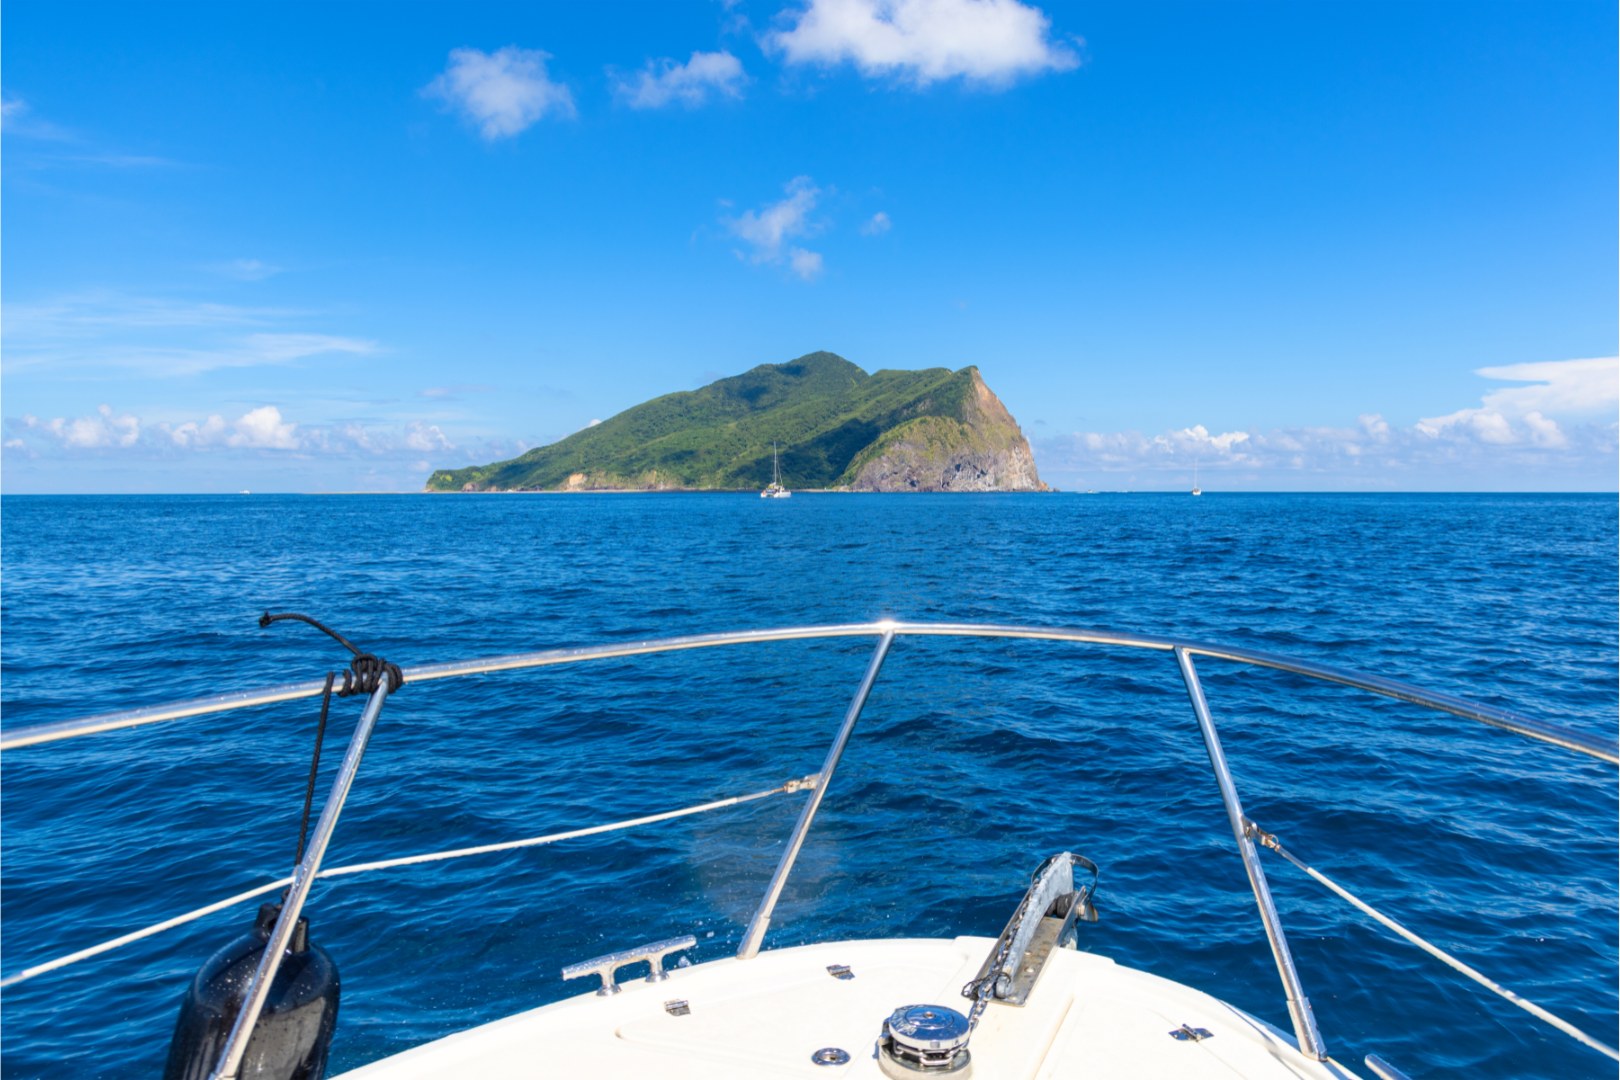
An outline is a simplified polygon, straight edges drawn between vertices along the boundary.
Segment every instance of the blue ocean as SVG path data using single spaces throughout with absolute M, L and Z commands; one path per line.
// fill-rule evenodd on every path
M 1179 495 L 752 495 L 6 497 L 0 507 L 2 721 L 8 728 L 324 675 L 349 659 L 334 642 L 298 623 L 258 628 L 261 611 L 303 611 L 401 666 L 694 633 L 895 618 L 1111 629 L 1263 649 L 1394 678 L 1608 736 L 1617 718 L 1617 502 L 1613 495 Z M 1042 858 L 1071 849 L 1099 863 L 1101 922 L 1082 929 L 1081 947 L 1209 991 L 1287 1030 L 1284 996 L 1175 661 L 1166 653 L 1030 641 L 901 638 L 894 646 L 777 910 L 766 948 L 831 938 L 998 934 Z M 1617 783 L 1613 767 L 1461 719 L 1277 672 L 1203 659 L 1199 669 L 1248 815 L 1317 868 L 1503 984 L 1612 1044 L 1617 1033 Z M 406 685 L 389 700 L 326 860 L 337 865 L 539 835 L 760 791 L 817 770 L 873 650 L 869 639 L 751 645 Z M 344 980 L 333 1071 L 589 988 L 559 979 L 563 965 L 629 945 L 692 932 L 695 962 L 732 955 L 806 795 L 790 794 L 642 828 L 529 849 L 317 882 L 306 913 Z M 311 699 L 8 751 L 0 762 L 2 976 L 288 874 L 319 705 Z M 1615 1065 L 1462 979 L 1267 853 L 1265 868 L 1328 1051 L 1355 1070 L 1374 1052 L 1415 1077 L 1614 1077 Z M 251 927 L 253 902 L 7 989 L 0 1016 L 5 1077 L 157 1076 L 187 981 L 208 955 Z M 361 705 L 335 703 L 319 791 L 324 794 Z

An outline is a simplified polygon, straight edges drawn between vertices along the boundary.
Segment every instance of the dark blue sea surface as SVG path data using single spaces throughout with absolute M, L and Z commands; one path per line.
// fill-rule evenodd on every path
M 733 495 L 8 497 L 1 504 L 3 723 L 7 728 L 323 675 L 348 659 L 332 641 L 299 624 L 255 625 L 261 611 L 305 611 L 401 666 L 691 633 L 896 618 L 1104 628 L 1240 645 L 1366 671 L 1611 736 L 1617 720 L 1617 502 L 1613 496 L 1211 495 L 801 496 L 779 502 Z M 1082 930 L 1082 947 L 1213 992 L 1287 1030 L 1284 998 L 1177 667 L 1169 653 L 1039 642 L 905 638 L 896 643 L 776 913 L 766 947 L 833 938 L 997 934 L 1042 857 L 1069 848 L 1100 863 L 1102 922 Z M 1336 686 L 1205 659 L 1199 666 L 1248 814 L 1312 864 L 1509 987 L 1612 1043 L 1617 1030 L 1617 788 L 1614 768 L 1478 724 Z M 327 858 L 328 866 L 493 842 L 642 815 L 771 787 L 818 769 L 875 642 L 844 639 L 706 650 L 408 685 L 390 699 Z M 697 962 L 732 954 L 806 796 L 799 793 L 604 837 L 318 882 L 308 909 L 315 935 L 341 966 L 344 994 L 332 1063 L 338 1071 L 586 988 L 558 977 L 566 962 L 692 931 Z M 313 699 L 9 751 L 0 762 L 0 894 L 6 975 L 287 874 L 318 709 Z M 1614 1077 L 1614 1064 L 1468 983 L 1267 853 L 1267 873 L 1328 1049 L 1353 1068 L 1376 1052 L 1416 1077 Z M 7 1077 L 150 1077 L 160 1072 L 183 988 L 204 958 L 251 925 L 251 903 L 4 992 L 0 1068 Z M 323 796 L 360 707 L 335 705 L 320 789 Z

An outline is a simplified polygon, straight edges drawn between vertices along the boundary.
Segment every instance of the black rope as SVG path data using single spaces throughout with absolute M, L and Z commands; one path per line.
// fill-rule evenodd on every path
M 343 672 L 343 685 L 336 693 L 341 697 L 375 693 L 386 675 L 388 682 L 388 692 L 392 693 L 405 683 L 399 666 L 360 649 L 342 635 L 314 619 L 298 613 L 281 613 L 273 615 L 267 612 L 259 618 L 259 627 L 264 628 L 277 621 L 294 620 L 306 623 L 325 633 L 341 644 L 353 654 L 349 669 Z
M 348 668 L 343 671 L 343 684 L 337 691 L 337 696 L 346 697 L 358 694 L 373 695 L 387 679 L 387 693 L 391 694 L 405 683 L 399 666 L 360 649 L 340 634 L 311 617 L 296 613 L 271 614 L 266 611 L 258 620 L 260 628 L 267 628 L 276 621 L 294 620 L 306 623 L 320 630 L 340 643 L 354 655 Z M 322 702 L 300 823 L 295 866 L 302 862 L 304 854 L 323 744 L 337 672 L 327 674 L 322 696 Z
M 385 675 L 388 681 L 388 694 L 398 689 L 404 682 L 402 671 L 398 666 L 367 653 L 359 653 L 351 662 L 350 669 L 343 671 L 344 682 L 337 692 L 341 698 L 358 694 L 371 695 L 380 687 Z
M 297 613 L 280 613 L 273 615 L 265 611 L 257 621 L 261 628 L 266 628 L 275 622 L 286 620 L 297 620 L 308 624 L 320 630 L 336 640 L 351 652 L 357 656 L 361 654 L 362 650 L 355 646 L 340 634 L 311 617 Z
M 315 789 L 334 682 L 336 677 L 335 673 L 327 673 L 322 702 L 299 829 L 297 850 L 294 862 L 295 866 L 302 862 Z

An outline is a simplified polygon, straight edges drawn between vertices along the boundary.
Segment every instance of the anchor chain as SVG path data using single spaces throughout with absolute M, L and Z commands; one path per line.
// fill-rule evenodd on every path
M 990 1001 L 997 996 L 998 989 L 1005 993 L 1009 979 L 1003 968 L 1011 950 L 1012 935 L 1004 935 L 992 956 L 988 971 L 983 977 L 971 981 L 962 988 L 962 996 L 973 1001 L 968 1018 L 970 1034 L 975 1029 Z M 1027 900 L 1018 913 L 1020 918 L 1024 915 L 1023 907 L 1027 905 Z
M 991 1000 L 1007 997 L 1012 988 L 1012 975 L 1004 969 L 1019 935 L 1017 931 L 1031 918 L 1042 918 L 1054 898 L 1037 887 L 1056 858 L 1068 858 L 1076 865 L 1091 871 L 1092 879 L 1090 884 L 1075 891 L 1075 902 L 1094 912 L 1093 900 L 1098 874 L 1097 864 L 1082 856 L 1066 853 L 1045 860 L 1032 877 L 1032 884 L 1021 901 L 1006 929 L 998 940 L 985 969 L 985 974 L 965 984 L 960 994 L 973 1002 L 969 1016 L 969 1032 L 974 1030 Z M 1038 902 L 1042 910 L 1034 910 Z M 1095 914 L 1087 918 L 1095 922 Z

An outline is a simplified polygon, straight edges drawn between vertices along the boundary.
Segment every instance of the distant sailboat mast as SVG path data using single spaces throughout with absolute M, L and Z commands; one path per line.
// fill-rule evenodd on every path
M 779 457 L 776 444 L 773 440 L 773 480 L 759 495 L 763 498 L 783 498 L 791 496 L 791 492 L 780 484 L 779 464 Z
M 1198 461 L 1195 457 L 1195 473 L 1194 482 L 1191 493 L 1194 496 L 1201 496 L 1202 492 L 1198 480 Z

